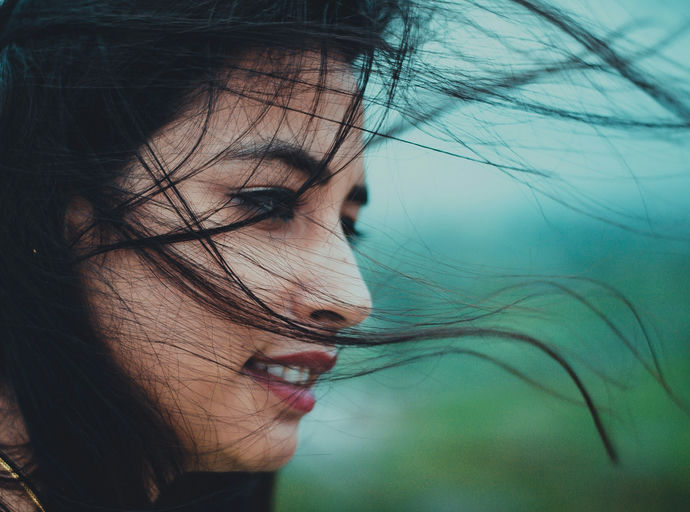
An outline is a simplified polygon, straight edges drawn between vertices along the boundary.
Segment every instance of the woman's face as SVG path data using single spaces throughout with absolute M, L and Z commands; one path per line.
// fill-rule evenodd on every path
M 197 240 L 170 246 L 200 271 L 209 273 L 214 284 L 224 284 L 240 303 L 258 310 L 255 302 L 224 272 L 218 262 L 219 256 L 247 290 L 281 316 L 329 332 L 358 324 L 368 316 L 371 302 L 346 235 L 364 202 L 364 174 L 359 130 L 352 130 L 325 169 L 317 165 L 332 148 L 357 86 L 352 76 L 332 61 L 323 91 L 317 93 L 319 57 L 302 55 L 299 76 L 292 82 L 255 73 L 274 71 L 248 58 L 238 66 L 254 70 L 234 71 L 227 90 L 219 94 L 200 146 L 191 152 L 205 121 L 203 116 L 187 116 L 163 129 L 151 142 L 152 153 L 143 155 L 154 176 L 142 164 L 130 169 L 120 184 L 135 194 L 145 193 L 164 175 L 157 169 L 156 159 L 177 181 L 176 190 L 156 191 L 151 199 L 134 208 L 129 218 L 151 234 L 168 233 L 185 225 L 178 212 L 189 208 L 205 227 L 225 225 L 260 214 L 268 214 L 266 220 L 214 237 L 216 255 Z M 310 388 L 320 373 L 328 370 L 335 361 L 335 349 L 240 324 L 196 301 L 130 250 L 118 250 L 93 259 L 84 269 L 95 320 L 123 368 L 166 410 L 188 448 L 200 456 L 190 469 L 213 470 L 274 470 L 288 461 L 296 449 L 298 421 L 315 405 Z M 320 183 L 295 199 L 295 192 L 318 171 Z M 359 111 L 354 122 L 362 122 Z

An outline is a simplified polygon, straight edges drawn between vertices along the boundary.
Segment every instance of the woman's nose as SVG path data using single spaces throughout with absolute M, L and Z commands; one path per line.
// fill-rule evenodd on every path
M 340 329 L 356 325 L 362 322 L 369 316 L 372 306 L 371 295 L 363 279 L 351 246 L 339 230 L 338 232 L 329 232 L 326 240 L 310 249 L 300 263 L 303 269 L 302 274 L 295 284 L 290 301 L 293 315 L 298 321 L 329 329 Z

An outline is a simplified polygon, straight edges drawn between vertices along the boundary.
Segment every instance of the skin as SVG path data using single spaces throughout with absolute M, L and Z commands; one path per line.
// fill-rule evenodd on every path
M 335 348 L 317 345 L 241 324 L 190 299 L 185 292 L 170 284 L 131 250 L 122 249 L 90 259 L 82 269 L 95 324 L 99 326 L 117 361 L 166 411 L 190 454 L 190 469 L 218 471 L 273 470 L 287 463 L 296 449 L 298 424 L 304 413 L 293 409 L 241 371 L 248 359 L 260 353 L 271 357 L 316 350 L 332 354 Z M 226 91 L 219 94 L 202 144 L 185 160 L 198 136 L 204 116 L 186 115 L 166 127 L 150 142 L 156 157 L 168 170 L 176 167 L 177 189 L 205 227 L 224 225 L 256 214 L 232 192 L 274 186 L 296 191 L 307 179 L 305 172 L 274 157 L 262 160 L 250 152 L 272 140 L 299 148 L 317 161 L 330 151 L 357 85 L 343 63 L 331 62 L 326 77 L 326 91 L 318 95 L 314 86 L 300 85 L 285 93 L 287 82 L 262 75 L 288 63 L 299 66 L 298 83 L 317 84 L 320 57 L 303 53 L 295 63 L 294 56 L 267 61 L 253 54 L 237 64 L 248 71 L 233 71 Z M 361 204 L 348 198 L 352 189 L 365 182 L 359 130 L 352 131 L 329 164 L 331 179 L 305 192 L 291 219 L 273 218 L 213 238 L 220 255 L 240 280 L 275 312 L 318 329 L 335 330 L 359 324 L 369 315 L 371 300 L 341 225 L 342 217 L 356 218 Z M 185 225 L 160 191 L 128 214 L 153 235 L 165 233 Z M 173 244 L 175 251 L 204 269 L 245 304 L 252 304 L 197 241 Z M 152 178 L 140 164 L 128 170 L 119 185 L 135 194 L 152 188 Z M 76 201 L 68 213 L 68 225 L 77 230 L 89 216 L 89 207 Z M 188 110 L 193 114 L 204 109 L 203 98 Z M 83 247 L 95 241 L 87 236 L 79 240 Z M 154 157 L 145 154 L 144 161 L 154 165 Z M 268 97 L 275 105 L 265 105 Z

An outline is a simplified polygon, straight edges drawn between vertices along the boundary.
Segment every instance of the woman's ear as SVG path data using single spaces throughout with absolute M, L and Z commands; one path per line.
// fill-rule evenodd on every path
M 92 231 L 94 218 L 92 205 L 87 200 L 80 196 L 76 196 L 69 200 L 65 213 L 64 222 L 64 236 L 69 245 L 76 246 L 82 246 L 89 243 L 93 236 Z

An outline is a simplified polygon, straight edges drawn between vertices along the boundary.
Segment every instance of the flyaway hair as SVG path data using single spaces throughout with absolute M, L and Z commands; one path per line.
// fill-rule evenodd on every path
M 649 234 L 643 221 L 606 208 L 564 185 L 557 172 L 521 161 L 499 140 L 486 140 L 451 121 L 456 113 L 487 127 L 499 113 L 661 137 L 688 133 L 690 116 L 687 88 L 652 72 L 646 48 L 630 47 L 623 34 L 607 32 L 547 2 L 524 0 L 437 1 L 373 0 L 148 0 L 9 0 L 0 5 L 0 301 L 0 392 L 19 413 L 27 433 L 24 440 L 0 448 L 22 482 L 7 475 L 0 484 L 9 491 L 33 490 L 47 511 L 123 511 L 167 509 L 151 491 L 167 489 L 199 455 L 182 442 L 168 412 L 116 361 L 106 341 L 111 331 L 136 332 L 133 318 L 155 314 L 118 299 L 105 324 L 95 321 L 84 273 L 97 279 L 99 293 L 112 295 L 114 275 L 102 265 L 108 255 L 125 252 L 200 309 L 233 323 L 290 338 L 341 347 L 382 347 L 369 366 L 340 370 L 334 380 L 406 363 L 407 358 L 387 359 L 386 346 L 410 346 L 409 360 L 452 352 L 490 360 L 536 386 L 543 386 L 509 364 L 481 353 L 485 340 L 502 340 L 538 351 L 559 366 L 579 394 L 612 461 L 618 457 L 599 408 L 572 361 L 551 341 L 495 322 L 510 305 L 476 306 L 446 301 L 441 313 L 424 316 L 408 311 L 375 311 L 373 323 L 338 331 L 288 317 L 266 302 L 223 257 L 231 252 L 278 281 L 301 285 L 288 269 L 268 267 L 252 246 L 247 228 L 289 214 L 289 209 L 369 148 L 394 140 L 457 157 L 459 162 L 479 162 L 512 176 L 540 197 L 549 197 L 573 210 L 630 231 Z M 323 118 L 323 95 L 336 94 L 348 101 L 343 118 L 326 120 L 338 124 L 337 135 L 318 158 L 307 158 L 299 145 L 309 139 L 308 127 L 289 146 L 274 138 L 252 146 L 245 133 L 206 150 L 225 95 L 248 99 L 260 106 L 247 133 L 273 108 L 289 110 L 291 98 L 306 91 L 318 91 L 308 115 L 315 121 Z M 195 205 L 186 200 L 185 182 L 221 160 L 248 161 L 248 180 L 264 161 L 307 170 L 303 185 L 295 194 L 258 203 L 248 215 L 223 215 L 234 203 L 253 200 L 240 190 L 223 204 Z M 641 317 L 625 297 L 603 283 L 585 283 L 604 291 L 628 311 L 629 322 L 642 331 L 642 343 L 634 344 L 609 316 L 580 292 L 581 280 L 533 278 L 525 286 L 526 298 L 535 287 L 568 296 L 600 319 L 672 397 Z M 571 105 L 551 92 L 559 83 L 588 83 L 596 96 L 591 105 Z M 165 161 L 160 150 L 166 130 L 193 119 L 195 129 L 183 138 L 175 161 Z M 493 58 L 471 44 L 480 37 L 509 52 L 511 59 Z M 616 89 L 636 90 L 645 108 L 616 103 Z M 355 90 L 330 86 L 328 77 L 339 72 L 355 76 Z M 362 136 L 361 149 L 342 160 L 336 158 L 346 139 Z M 479 22 L 487 14 L 516 33 L 507 34 Z M 423 129 L 431 136 L 423 141 L 405 139 L 410 127 Z M 181 347 L 181 334 L 171 327 L 170 340 L 144 340 Z M 196 357 L 228 366 L 221 355 L 200 350 Z M 444 349 L 428 349 L 427 340 L 445 340 Z M 153 217 L 153 207 L 171 213 L 164 221 Z M 356 229 L 342 221 L 346 237 L 356 239 Z M 84 218 L 69 217 L 77 204 Z M 245 475 L 238 475 L 237 486 L 246 485 Z M 266 474 L 256 487 L 265 491 Z M 355 201 L 366 201 L 361 188 Z

